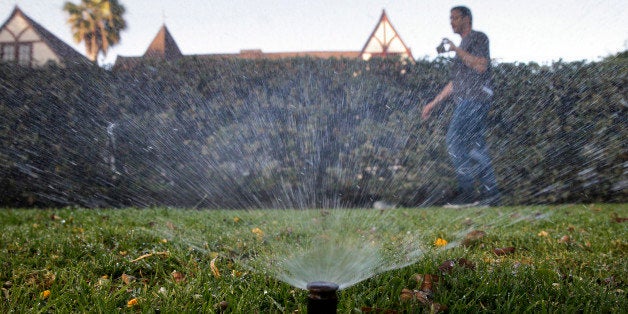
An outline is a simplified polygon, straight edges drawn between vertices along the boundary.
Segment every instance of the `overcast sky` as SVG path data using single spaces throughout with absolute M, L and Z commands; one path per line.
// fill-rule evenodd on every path
M 449 11 L 452 6 L 463 4 L 469 7 L 473 14 L 473 27 L 486 33 L 490 39 L 492 58 L 504 62 L 535 62 L 546 63 L 562 59 L 566 61 L 583 60 L 595 60 L 628 49 L 628 2 L 624 0 L 528 0 L 524 1 L 496 0 L 461 1 L 438 0 L 325 0 L 306 1 L 283 0 L 119 0 L 125 6 L 128 28 L 121 34 L 122 42 L 110 51 L 104 63 L 114 63 L 116 55 L 133 56 L 142 55 L 164 22 L 184 54 L 223 53 L 236 53 L 243 49 L 260 49 L 265 52 L 310 51 L 358 51 L 362 49 L 384 9 L 404 42 L 410 47 L 416 59 L 436 57 L 435 47 L 444 36 L 459 42 L 459 36 L 453 34 L 449 22 Z M 84 54 L 84 47 L 73 42 L 66 14 L 62 9 L 65 0 L 0 0 L 0 21 L 4 23 L 16 4 L 33 19 Z

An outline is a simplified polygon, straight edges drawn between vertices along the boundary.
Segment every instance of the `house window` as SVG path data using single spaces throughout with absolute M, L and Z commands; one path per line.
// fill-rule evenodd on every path
M 32 59 L 32 43 L 22 43 L 20 44 L 4 44 L 0 45 L 0 60 L 4 62 L 18 62 L 18 64 L 26 66 L 30 66 Z
M 15 45 L 11 44 L 6 44 L 2 46 L 2 61 L 6 62 L 10 62 L 15 61 L 15 57 L 16 53 L 15 49 Z
M 18 63 L 21 65 L 26 66 L 30 66 L 31 62 L 31 49 L 32 45 L 30 44 L 20 44 L 18 50 Z

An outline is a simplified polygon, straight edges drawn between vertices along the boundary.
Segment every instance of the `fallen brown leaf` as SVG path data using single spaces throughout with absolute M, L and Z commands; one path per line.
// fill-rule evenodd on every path
M 512 254 L 515 252 L 515 248 L 513 247 L 507 247 L 503 248 L 497 248 L 493 250 L 493 253 L 497 255 L 497 256 L 501 256 L 505 255 Z
M 403 288 L 400 295 L 400 299 L 402 302 L 406 302 L 412 300 L 414 297 L 414 293 L 412 290 L 405 288 Z
M 616 213 L 612 213 L 611 216 L 611 221 L 615 223 L 622 223 L 628 221 L 628 217 L 618 217 L 620 216 Z
M 214 257 L 210 262 L 210 267 L 211 271 L 215 278 L 220 278 L 221 276 L 217 266 L 216 267 L 215 263 L 218 257 Z
M 178 271 L 174 270 L 171 274 L 172 277 L 175 282 L 178 283 L 185 281 L 185 275 L 182 273 Z
M 475 263 L 464 258 L 460 258 L 457 260 L 447 260 L 441 264 L 438 268 L 441 272 L 446 273 L 450 272 L 457 265 L 464 268 L 474 270 L 475 268 Z
M 49 289 L 55 281 L 56 277 L 56 274 L 46 270 L 47 271 L 36 271 L 28 275 L 28 276 L 25 282 L 29 285 L 37 286 L 43 289 Z
M 368 307 L 361 307 L 361 309 L 360 309 L 362 313 L 366 313 L 385 314 L 394 314 L 399 313 L 398 311 L 389 309 L 384 309 Z
M 459 258 L 457 262 L 459 266 L 463 267 L 468 269 L 475 270 L 475 263 L 464 258 Z
M 415 274 L 413 277 L 418 284 L 422 284 L 422 283 L 424 280 L 424 275 L 422 274 Z
M 135 281 L 136 279 L 136 277 L 129 275 L 123 273 L 121 276 L 121 280 L 127 285 Z
M 478 230 L 473 230 L 466 235 L 461 244 L 466 247 L 471 246 L 479 242 L 486 234 L 484 231 Z
M 215 304 L 214 307 L 216 309 L 220 312 L 227 310 L 228 306 L 228 302 L 226 301 L 222 301 L 220 302 Z
M 430 296 L 427 292 L 421 291 L 415 291 L 414 294 L 414 298 L 421 303 L 427 305 L 431 304 L 431 294 Z
M 440 278 L 436 275 L 426 274 L 425 276 L 424 274 L 424 279 L 421 285 L 420 290 L 425 292 L 432 295 L 435 289 L 435 285 L 438 283 L 439 279 Z
M 169 252 L 165 251 L 163 252 L 157 252 L 145 254 L 131 261 L 132 263 L 155 255 L 168 256 L 169 254 Z
M 565 235 L 561 237 L 558 241 L 560 243 L 565 243 L 567 244 L 571 242 L 571 239 L 569 235 Z
M 442 313 L 447 311 L 448 309 L 449 308 L 445 305 L 437 303 L 432 303 L 430 307 L 430 313 Z
M 400 302 L 417 302 L 426 306 L 430 306 L 431 313 L 439 313 L 447 310 L 447 307 L 441 304 L 433 303 L 433 298 L 435 286 L 439 281 L 439 276 L 430 274 L 418 274 L 414 275 L 414 279 L 421 284 L 420 290 L 412 290 L 405 288 L 402 289 L 400 297 Z M 447 265 L 452 267 L 456 263 L 452 260 L 446 261 Z
M 443 262 L 438 268 L 440 271 L 446 273 L 452 270 L 455 265 L 455 261 L 453 260 L 447 260 Z
M 405 287 L 402 291 L 400 299 L 402 300 L 400 301 L 417 301 L 422 304 L 427 305 L 431 304 L 431 300 L 429 295 L 426 292 L 417 290 L 413 290 L 405 289 Z

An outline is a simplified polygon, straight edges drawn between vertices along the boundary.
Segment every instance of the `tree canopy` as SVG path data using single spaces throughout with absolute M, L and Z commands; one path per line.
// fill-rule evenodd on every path
M 81 0 L 80 4 L 75 4 L 69 1 L 65 3 L 64 9 L 69 15 L 68 22 L 71 26 L 74 38 L 77 43 L 84 42 L 88 58 L 96 64 L 98 55 L 102 52 L 105 57 L 110 47 L 116 44 L 120 41 L 120 32 L 126 28 L 126 22 L 123 17 L 126 9 L 116 0 Z

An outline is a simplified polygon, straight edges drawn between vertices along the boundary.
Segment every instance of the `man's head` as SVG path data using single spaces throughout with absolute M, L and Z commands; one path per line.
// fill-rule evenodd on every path
M 470 9 L 464 6 L 456 6 L 451 9 L 450 20 L 451 25 L 454 32 L 462 35 L 471 30 L 472 24 L 472 15 Z

